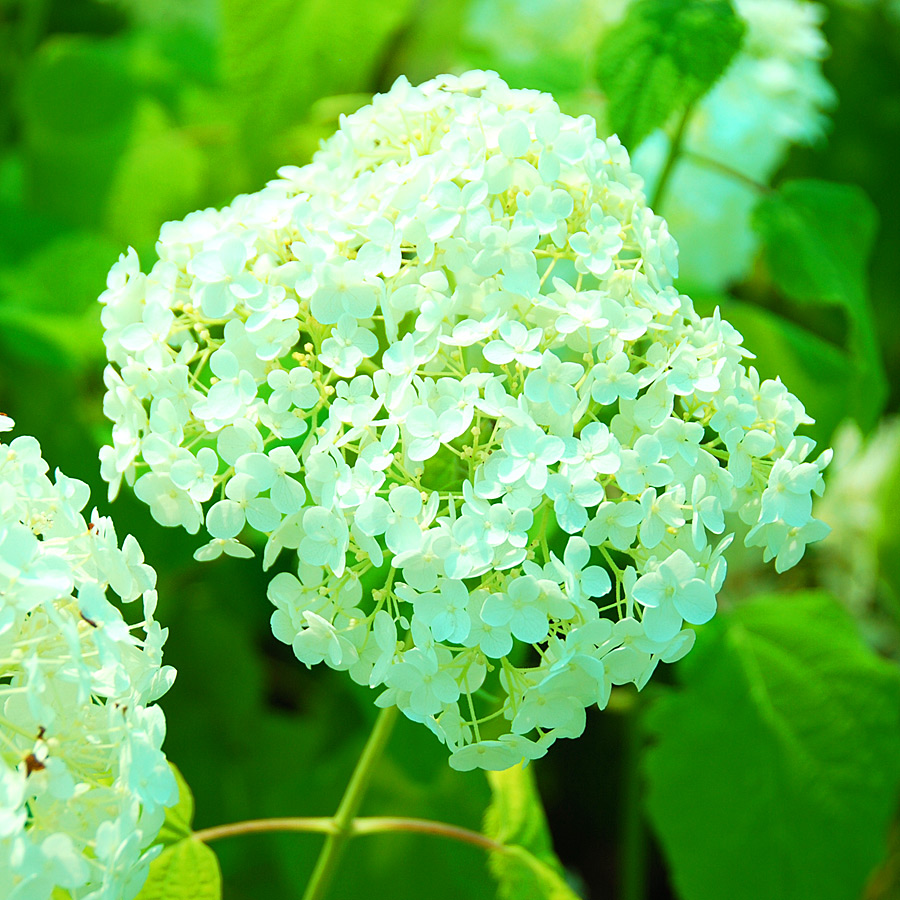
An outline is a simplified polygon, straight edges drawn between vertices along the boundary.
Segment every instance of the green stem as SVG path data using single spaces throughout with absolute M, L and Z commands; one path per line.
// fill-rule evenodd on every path
M 326 817 L 293 817 L 289 818 L 275 818 L 244 821 L 202 829 L 192 833 L 193 839 L 206 843 L 223 838 L 254 833 L 277 832 L 315 832 L 329 834 L 334 832 L 334 826 L 333 819 Z
M 502 844 L 479 832 L 442 822 L 423 819 L 399 817 L 364 817 L 354 820 L 352 832 L 354 836 L 390 832 L 411 832 L 436 836 L 471 844 L 489 850 L 504 852 L 507 848 Z
M 479 832 L 439 821 L 405 817 L 357 817 L 352 822 L 350 833 L 352 837 L 393 832 L 407 832 L 425 834 L 455 840 L 498 852 L 505 852 L 506 846 Z M 334 819 L 324 817 L 294 817 L 251 820 L 207 828 L 193 833 L 193 839 L 206 843 L 225 838 L 248 834 L 274 832 L 305 832 L 335 834 Z
M 771 193 L 773 188 L 745 174 L 734 168 L 709 157 L 686 149 L 683 153 L 684 158 L 700 166 L 717 172 L 745 184 L 760 193 Z
M 646 889 L 647 836 L 643 817 L 642 800 L 641 756 L 643 745 L 641 722 L 642 703 L 638 701 L 641 695 L 636 695 L 634 704 L 626 716 L 623 755 L 623 795 L 621 870 L 621 900 L 645 900 Z
M 326 894 L 334 875 L 345 845 L 354 830 L 354 820 L 368 788 L 375 766 L 385 749 L 398 714 L 398 708 L 391 706 L 383 709 L 380 713 L 351 777 L 332 822 L 332 829 L 328 834 L 302 900 L 321 900 Z
M 667 187 L 676 163 L 681 153 L 681 147 L 689 119 L 692 112 L 692 105 L 688 104 L 685 108 L 670 143 L 669 150 L 664 166 L 660 175 L 651 201 L 648 205 L 658 214 Z
M 398 816 L 370 816 L 354 821 L 353 826 L 353 835 L 382 834 L 387 831 L 411 831 L 417 834 L 428 834 L 482 847 L 486 850 L 494 850 L 502 854 L 508 849 L 505 845 L 469 828 L 462 828 L 458 825 L 449 825 L 445 822 L 434 822 L 430 819 L 409 819 Z

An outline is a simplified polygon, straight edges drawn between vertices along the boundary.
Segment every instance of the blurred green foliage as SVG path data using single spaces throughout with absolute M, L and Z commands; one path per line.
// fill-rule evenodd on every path
M 129 244 L 149 258 L 161 222 L 259 188 L 280 164 L 302 164 L 345 114 L 403 73 L 415 82 L 470 63 L 498 69 L 513 85 L 554 89 L 567 113 L 602 112 L 595 81 L 604 74 L 589 27 L 546 12 L 548 4 L 522 2 L 522 20 L 470 16 L 466 2 L 394 0 L 0 0 L 0 406 L 40 440 L 49 463 L 91 484 L 95 503 L 108 512 L 96 456 L 109 431 L 102 413 L 103 350 L 97 298 L 110 265 Z M 857 896 L 869 868 L 883 855 L 886 823 L 897 796 L 896 678 L 854 635 L 852 622 L 820 593 L 750 604 L 700 633 L 697 652 L 678 671 L 679 687 L 660 687 L 645 708 L 622 690 L 579 742 L 564 742 L 536 767 L 557 852 L 589 896 L 610 897 L 616 881 L 633 892 L 645 879 L 623 876 L 621 859 L 647 867 L 646 897 L 700 900 L 759 889 L 773 900 Z M 825 30 L 834 50 L 825 70 L 841 99 L 827 143 L 794 153 L 757 215 L 767 245 L 755 276 L 732 297 L 708 298 L 745 334 L 764 376 L 780 374 L 818 419 L 814 437 L 824 443 L 847 416 L 872 429 L 884 409 L 897 411 L 900 370 L 897 287 L 900 282 L 900 188 L 895 175 L 900 125 L 900 28 L 884 3 L 855 7 L 834 4 Z M 119 534 L 134 533 L 160 575 L 158 618 L 171 629 L 165 655 L 180 673 L 164 704 L 169 726 L 166 748 L 197 796 L 196 827 L 265 816 L 332 814 L 375 714 L 370 692 L 328 671 L 307 671 L 270 635 L 264 577 L 257 564 L 227 560 L 201 567 L 190 558 L 197 541 L 155 526 L 144 507 L 124 491 L 113 507 Z M 414 835 L 391 834 L 354 841 L 333 889 L 334 897 L 489 898 L 497 892 L 482 850 Z M 401 721 L 362 812 L 436 818 L 479 829 L 493 791 L 483 776 L 450 771 L 445 752 L 424 728 Z M 249 836 L 216 844 L 227 900 L 298 899 L 322 838 L 293 834 Z M 488 830 L 519 843 L 554 870 L 548 834 L 530 782 L 495 780 Z M 649 708 L 649 815 L 667 860 L 643 846 L 626 805 L 637 801 L 629 774 L 639 765 L 623 736 L 642 709 Z M 555 50 L 527 61 L 497 54 L 483 29 L 499 28 L 500 41 L 526 40 L 527 6 L 537 8 Z M 900 597 L 896 526 L 874 535 L 893 596 Z M 650 119 L 621 126 L 646 131 L 692 95 L 661 100 Z M 897 892 L 896 867 L 872 883 L 871 900 Z M 715 64 L 676 59 L 674 72 L 693 62 L 712 80 Z M 900 468 L 883 502 L 896 510 Z M 493 862 L 506 897 L 518 889 Z M 809 567 L 784 584 L 816 583 Z

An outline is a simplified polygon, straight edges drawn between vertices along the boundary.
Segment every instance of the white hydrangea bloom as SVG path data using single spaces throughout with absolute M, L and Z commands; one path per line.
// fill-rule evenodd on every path
M 120 547 L 111 521 L 94 513 L 88 522 L 81 513 L 90 496 L 86 485 L 58 473 L 51 482 L 37 440 L 23 435 L 0 445 L 0 895 L 11 900 L 50 900 L 61 889 L 74 900 L 132 900 L 142 885 L 155 850 L 149 849 L 163 822 L 164 808 L 177 802 L 178 788 L 161 749 L 166 727 L 162 711 L 152 703 L 172 685 L 174 670 L 160 664 L 166 633 L 153 618 L 156 575 L 130 535 Z M 143 598 L 143 619 L 130 626 L 105 595 L 109 588 L 125 602 Z
M 821 63 L 829 51 L 821 29 L 825 8 L 805 0 L 734 0 L 734 5 L 746 28 L 741 49 L 722 78 L 694 109 L 682 145 L 688 154 L 676 164 L 665 192 L 665 213 L 670 226 L 680 241 L 682 282 L 695 287 L 716 290 L 747 276 L 758 244 L 749 219 L 759 195 L 753 186 L 714 165 L 719 164 L 759 183 L 767 184 L 794 144 L 809 144 L 821 136 L 827 123 L 825 113 L 835 102 L 835 93 L 822 74 Z M 659 130 L 644 141 L 634 153 L 634 169 L 646 177 L 651 194 L 669 151 L 669 138 Z
M 790 563 L 822 529 L 809 518 L 809 494 L 821 492 L 825 457 L 809 462 L 812 442 L 794 433 L 809 418 L 785 387 L 744 368 L 740 335 L 717 315 L 703 320 L 672 286 L 678 251 L 664 221 L 647 208 L 642 186 L 617 138 L 597 139 L 593 119 L 566 117 L 546 93 L 510 89 L 496 74 L 477 71 L 413 86 L 403 79 L 343 123 L 306 168 L 288 167 L 263 191 L 162 227 L 158 259 L 144 275 L 132 250 L 115 265 L 101 300 L 109 354 L 107 412 L 114 421 L 112 445 L 101 454 L 113 494 L 124 477 L 162 523 L 210 533 L 198 559 L 238 553 L 247 530 L 265 533 L 264 567 L 291 550 L 297 561 L 270 581 L 273 632 L 307 665 L 323 662 L 380 691 L 377 700 L 428 726 L 452 750 L 452 766 L 502 768 L 543 755 L 556 738 L 580 734 L 587 705 L 605 705 L 612 684 L 645 684 L 659 661 L 675 661 L 691 647 L 694 626 L 713 616 L 725 563 L 725 513 L 739 513 L 766 554 Z M 155 345 L 121 341 L 150 305 L 161 305 L 174 316 Z

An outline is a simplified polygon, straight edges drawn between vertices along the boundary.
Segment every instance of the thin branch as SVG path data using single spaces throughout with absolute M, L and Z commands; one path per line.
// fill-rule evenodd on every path
M 411 832 L 431 835 L 472 844 L 491 851 L 504 852 L 508 849 L 505 845 L 490 838 L 479 832 L 442 822 L 423 819 L 398 817 L 362 817 L 354 821 L 352 832 L 353 836 L 390 832 Z
M 285 817 L 242 821 L 203 829 L 193 832 L 192 837 L 197 840 L 206 843 L 220 839 L 244 834 L 274 832 L 309 832 L 331 834 L 335 829 L 333 819 L 329 817 Z
M 773 188 L 743 173 L 736 169 L 710 157 L 685 149 L 682 154 L 685 159 L 705 168 L 712 170 L 741 182 L 761 193 L 771 193 Z
M 348 837 L 362 836 L 392 832 L 404 832 L 425 834 L 471 844 L 490 851 L 503 852 L 508 849 L 505 845 L 490 838 L 480 832 L 438 821 L 417 818 L 399 817 L 360 817 L 353 820 L 348 830 Z M 285 817 L 242 821 L 200 830 L 191 834 L 194 839 L 206 843 L 224 838 L 256 833 L 297 832 L 335 834 L 337 827 L 332 817 Z
M 682 143 L 692 111 L 692 105 L 688 104 L 685 108 L 679 121 L 675 132 L 671 140 L 667 157 L 664 166 L 657 182 L 652 201 L 648 204 L 654 211 L 658 213 L 670 178 L 682 151 Z

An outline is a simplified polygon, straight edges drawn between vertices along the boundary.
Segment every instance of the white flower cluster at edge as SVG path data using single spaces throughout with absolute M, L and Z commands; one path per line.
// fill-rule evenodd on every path
M 835 104 L 835 93 L 821 72 L 821 63 L 829 51 L 821 26 L 825 11 L 822 6 L 802 0 L 734 0 L 735 10 L 746 26 L 741 48 L 722 77 L 692 112 L 681 150 L 686 154 L 675 164 L 663 201 L 666 217 L 681 246 L 681 280 L 685 285 L 715 291 L 748 277 L 758 242 L 751 225 L 751 215 L 760 195 L 753 183 L 768 184 L 775 171 L 782 165 L 792 144 L 809 144 L 822 136 L 828 120 L 823 112 Z M 649 190 L 656 183 L 670 149 L 670 138 L 659 130 L 643 141 L 634 156 L 634 168 L 646 178 Z
M 156 577 L 130 535 L 119 548 L 111 520 L 95 514 L 87 522 L 81 512 L 90 497 L 87 486 L 58 472 L 51 482 L 37 440 L 23 435 L 0 445 L 0 895 L 7 900 L 50 900 L 61 889 L 73 900 L 131 900 L 143 885 L 154 851 L 148 849 L 163 823 L 164 807 L 178 801 L 177 784 L 160 748 L 166 731 L 163 712 L 151 703 L 169 688 L 175 671 L 160 664 L 166 633 L 153 619 Z M 130 626 L 105 596 L 109 587 L 125 602 L 143 598 L 143 621 Z M 0 430 L 10 430 L 13 421 L 0 415 Z
M 675 661 L 693 646 L 693 626 L 711 619 L 725 574 L 725 513 L 736 512 L 751 526 L 748 537 L 782 571 L 828 530 L 810 517 L 827 455 L 810 462 L 811 441 L 794 433 L 809 418 L 785 387 L 744 368 L 740 335 L 717 315 L 702 319 L 672 285 L 678 252 L 664 221 L 650 210 L 618 139 L 598 140 L 593 119 L 564 116 L 549 94 L 511 89 L 494 73 L 474 71 L 413 86 L 403 79 L 343 123 L 307 167 L 286 167 L 263 191 L 162 226 L 156 263 L 144 274 L 133 250 L 114 266 L 101 299 L 108 355 L 106 413 L 114 421 L 112 445 L 102 451 L 102 470 L 115 494 L 123 477 L 162 524 L 210 534 L 196 556 L 253 555 L 240 536 L 261 531 L 266 569 L 287 549 L 295 560 L 269 583 L 273 631 L 308 666 L 323 662 L 380 691 L 377 700 L 428 726 L 450 749 L 454 768 L 503 768 L 542 755 L 557 738 L 581 734 L 587 706 L 605 706 L 613 684 L 645 684 L 659 661 Z

